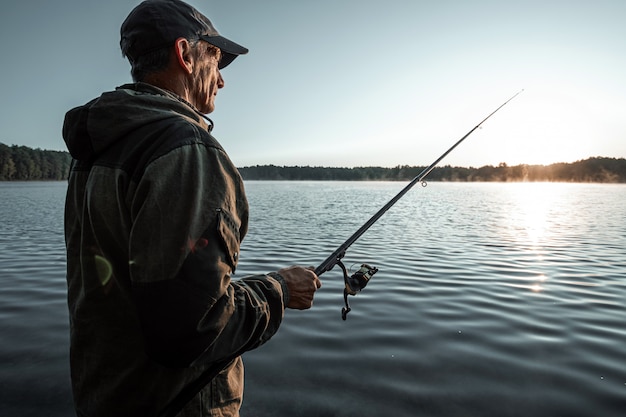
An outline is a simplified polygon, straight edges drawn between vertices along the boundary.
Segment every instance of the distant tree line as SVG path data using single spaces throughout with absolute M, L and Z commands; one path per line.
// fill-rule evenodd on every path
M 530 165 L 524 164 L 512 166 L 502 163 L 497 166 L 488 165 L 478 168 L 453 167 L 448 165 L 435 168 L 426 178 L 430 181 L 457 181 L 461 182 L 480 181 L 509 181 L 513 182 L 528 181 L 626 183 L 626 158 L 617 158 L 595 157 L 571 163 L 557 163 L 549 165 Z M 421 166 L 397 166 L 392 168 L 376 167 L 334 168 L 328 167 L 257 165 L 238 169 L 245 180 L 316 180 L 361 181 L 377 180 L 384 181 L 409 181 L 421 173 L 427 167 Z
M 525 164 L 510 166 L 504 163 L 494 166 L 489 165 L 478 168 L 453 167 L 449 165 L 437 167 L 427 176 L 428 181 L 457 181 L 461 182 L 480 181 L 536 181 L 626 183 L 626 159 L 619 158 L 594 157 L 572 163 L 557 163 L 549 165 L 529 165 Z M 289 180 L 354 181 L 409 181 L 421 173 L 426 167 L 404 165 L 391 168 L 381 167 L 363 167 L 347 168 L 296 166 L 258 165 L 238 168 L 245 180 Z M 66 180 L 68 175 L 71 159 L 69 152 L 43 150 L 14 145 L 10 146 L 0 143 L 0 181 L 21 180 Z
M 16 145 L 10 146 L 0 143 L 0 181 L 47 180 L 63 180 L 67 178 L 71 161 L 71 156 L 67 152 L 36 149 Z

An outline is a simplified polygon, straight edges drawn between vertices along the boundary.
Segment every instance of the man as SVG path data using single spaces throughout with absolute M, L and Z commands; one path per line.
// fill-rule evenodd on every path
M 130 62 L 134 84 L 125 85 L 67 113 L 62 133 L 74 160 L 69 179 L 65 220 L 67 259 L 68 301 L 71 325 L 71 372 L 76 411 L 79 416 L 157 416 L 214 364 L 223 362 L 229 364 L 185 405 L 179 416 L 238 416 L 243 390 L 243 370 L 240 354 L 264 344 L 278 330 L 285 308 L 308 309 L 321 282 L 311 269 L 294 266 L 266 275 L 258 275 L 230 281 L 238 262 L 240 244 L 247 231 L 248 206 L 241 177 L 218 142 L 211 135 L 212 122 L 202 115 L 213 111 L 216 94 L 225 84 L 219 72 L 247 49 L 219 35 L 209 20 L 192 7 L 178 0 L 148 0 L 135 7 L 121 27 L 121 49 Z

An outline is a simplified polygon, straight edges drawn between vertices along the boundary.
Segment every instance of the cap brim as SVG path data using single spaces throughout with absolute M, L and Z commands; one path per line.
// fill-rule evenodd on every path
M 248 49 L 228 39 L 218 35 L 216 36 L 200 35 L 200 39 L 201 39 L 216 47 L 220 48 L 222 53 L 222 57 L 218 66 L 220 69 L 224 68 L 232 62 L 237 56 L 242 55 L 248 53 Z

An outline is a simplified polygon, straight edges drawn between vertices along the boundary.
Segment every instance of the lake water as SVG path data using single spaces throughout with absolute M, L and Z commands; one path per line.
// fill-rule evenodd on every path
M 246 388 L 242 417 L 299 416 L 624 416 L 626 404 L 626 185 L 527 183 L 431 183 L 425 188 L 416 186 L 349 249 L 344 264 L 354 270 L 364 261 L 380 269 L 364 291 L 350 300 L 352 311 L 345 322 L 341 320 L 343 282 L 339 267 L 325 273 L 312 310 L 287 311 L 282 329 L 269 343 L 246 355 Z M 62 226 L 65 182 L 0 183 L 0 416 L 72 416 L 68 363 L 68 321 L 65 300 L 65 260 Z M 248 182 L 247 186 L 251 208 L 251 227 L 242 249 L 242 260 L 236 275 L 269 271 L 294 263 L 317 266 L 403 187 L 403 183 L 371 182 Z

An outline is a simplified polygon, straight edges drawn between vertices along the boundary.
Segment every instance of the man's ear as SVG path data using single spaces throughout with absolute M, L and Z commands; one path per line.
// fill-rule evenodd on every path
M 187 39 L 183 38 L 178 38 L 175 42 L 174 47 L 174 51 L 176 58 L 178 64 L 189 74 L 193 72 L 194 58 L 191 44 Z

